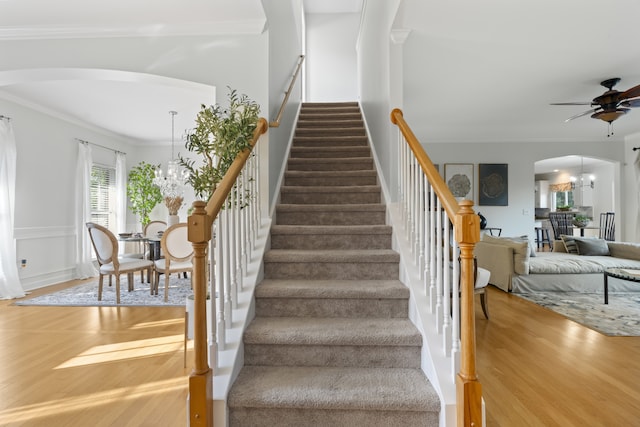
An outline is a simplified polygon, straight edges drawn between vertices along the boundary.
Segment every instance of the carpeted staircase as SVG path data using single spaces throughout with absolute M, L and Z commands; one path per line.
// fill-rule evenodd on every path
M 399 255 L 391 249 L 391 227 L 385 224 L 385 208 L 359 108 L 357 103 L 303 104 L 298 121 L 275 223 L 271 230 L 271 248 L 264 257 L 265 280 L 256 287 L 256 317 L 244 333 L 245 363 L 228 397 L 230 426 L 438 426 L 440 405 L 438 396 L 420 369 L 422 337 L 407 317 L 409 291 L 399 280 Z

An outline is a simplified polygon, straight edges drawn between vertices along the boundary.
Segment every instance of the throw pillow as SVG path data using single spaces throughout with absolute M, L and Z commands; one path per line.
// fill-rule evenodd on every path
M 575 237 L 574 240 L 577 245 L 579 255 L 588 256 L 609 256 L 610 254 L 609 248 L 607 243 L 604 239 L 594 238 L 583 238 Z
M 577 245 L 573 236 L 563 235 L 560 236 L 564 244 L 567 253 L 574 254 L 579 254 Z

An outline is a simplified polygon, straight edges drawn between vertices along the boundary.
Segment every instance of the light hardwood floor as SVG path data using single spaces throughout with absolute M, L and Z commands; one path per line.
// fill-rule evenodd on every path
M 187 381 L 192 365 L 192 352 L 188 352 L 188 368 L 183 367 L 184 310 L 180 308 L 17 307 L 4 300 L 0 305 L 0 426 L 185 426 Z M 482 383 L 489 427 L 552 426 L 640 426 L 640 338 L 607 337 L 517 297 L 489 286 L 490 320 L 485 320 L 479 308 L 476 317 L 479 379 Z
M 45 307 L 13 306 L 11 301 L 1 301 L 0 309 L 0 426 L 186 426 L 186 400 L 193 355 L 189 351 L 188 368 L 184 369 L 184 308 Z

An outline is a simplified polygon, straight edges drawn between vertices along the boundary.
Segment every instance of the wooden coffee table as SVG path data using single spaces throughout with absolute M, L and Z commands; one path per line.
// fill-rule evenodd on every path
M 612 268 L 604 270 L 604 304 L 608 304 L 608 278 L 612 277 L 624 280 L 636 282 L 640 282 L 640 269 L 631 269 Z

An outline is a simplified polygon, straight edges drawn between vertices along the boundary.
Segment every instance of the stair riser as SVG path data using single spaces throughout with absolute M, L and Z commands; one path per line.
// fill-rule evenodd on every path
M 350 263 L 346 262 L 342 263 L 286 262 L 272 262 L 266 261 L 264 265 L 264 270 L 265 278 L 270 279 L 297 279 L 320 280 L 328 280 L 332 279 L 343 280 L 359 279 L 362 280 L 387 280 L 398 279 L 399 275 L 399 265 L 397 262 L 381 263 Z
M 369 299 L 347 298 L 282 298 L 256 298 L 255 309 L 257 317 L 300 317 L 363 318 L 406 318 L 408 313 L 408 299 Z
M 319 113 L 321 114 L 305 113 L 301 112 L 299 116 L 299 122 L 320 121 L 324 122 L 331 121 L 344 121 L 348 120 L 355 121 L 360 121 L 360 125 L 362 126 L 362 117 L 360 113 Z
M 307 128 L 305 129 L 296 129 L 294 136 L 296 137 L 305 136 L 327 137 L 336 136 L 366 136 L 365 128 Z
M 341 193 L 331 193 L 333 192 L 319 193 L 314 192 L 308 193 L 299 192 L 291 193 L 284 192 L 281 196 L 281 202 L 287 204 L 357 204 L 380 203 L 381 199 L 380 193 L 376 192 L 363 192 Z
M 369 158 L 357 158 L 346 161 L 343 159 L 336 159 L 319 161 L 318 159 L 290 159 L 288 163 L 288 170 L 293 171 L 341 171 L 364 170 L 373 170 L 373 159 Z
M 362 211 L 356 212 L 344 211 L 319 211 L 315 212 L 305 211 L 282 211 L 277 212 L 276 223 L 280 225 L 376 225 L 385 224 L 386 218 L 386 213 L 381 211 Z
M 307 158 L 342 158 L 371 157 L 371 152 L 369 147 L 353 147 L 338 149 L 333 149 L 329 150 L 321 147 L 315 148 L 306 147 L 300 148 L 293 147 L 290 154 L 290 159 Z
M 252 408 L 242 407 L 240 408 L 232 408 L 230 412 L 230 427 L 243 427 L 247 426 L 256 427 L 298 427 L 302 426 L 325 427 L 352 426 L 383 427 L 414 427 L 439 426 L 439 414 L 435 412 L 420 411 L 346 410 L 333 408 L 327 409 L 305 408 L 285 408 L 281 409 L 263 408 Z
M 360 367 L 365 366 L 375 368 L 420 368 L 421 351 L 419 346 L 382 346 L 371 345 L 367 346 L 339 345 L 283 345 L 261 344 L 250 344 L 244 343 L 244 359 L 246 365 L 263 366 L 319 366 L 342 367 Z
M 352 136 L 350 137 L 296 137 L 293 141 L 293 147 L 343 147 L 364 146 L 368 146 L 368 140 L 366 136 Z
M 297 249 L 301 250 L 326 249 L 391 249 L 391 234 L 272 234 L 271 239 L 271 249 Z
M 300 119 L 297 124 L 296 130 L 319 128 L 328 128 L 332 129 L 345 128 L 359 128 L 363 127 L 363 123 L 361 119 L 353 120 L 332 120 L 330 117 L 324 120 L 317 118 L 313 120 L 306 120 Z
M 285 175 L 284 186 L 343 186 L 352 185 L 357 186 L 378 185 L 377 178 L 375 175 L 367 176 L 342 176 L 338 175 L 320 176 L 313 177 L 301 176 Z

